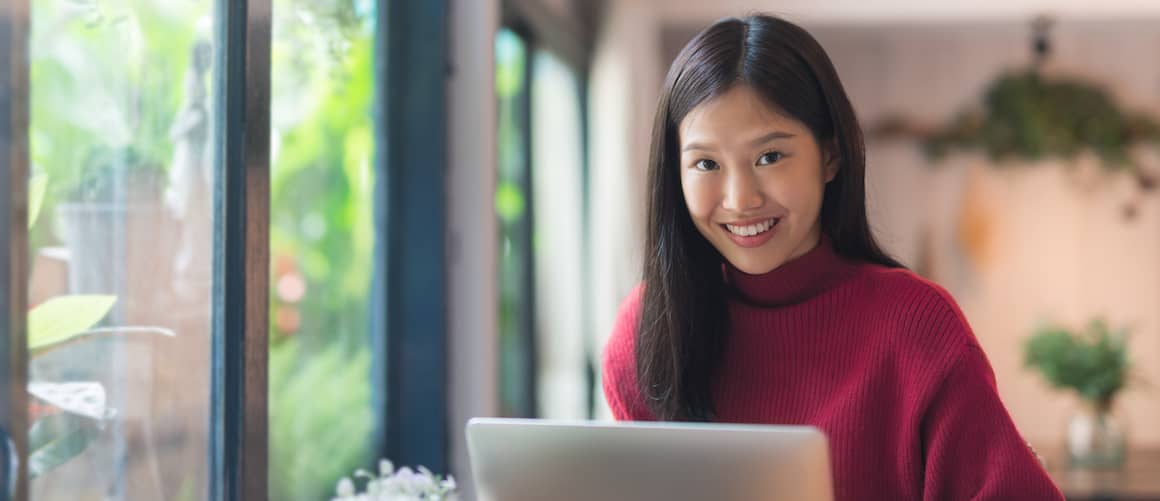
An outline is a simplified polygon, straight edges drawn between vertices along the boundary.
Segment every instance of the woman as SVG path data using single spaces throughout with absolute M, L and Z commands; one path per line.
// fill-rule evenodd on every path
M 836 499 L 1063 499 L 1000 403 L 990 365 L 954 300 L 942 289 L 908 271 L 879 248 L 870 231 L 865 208 L 863 135 L 828 55 L 807 32 L 788 22 L 763 15 L 719 21 L 694 37 L 670 68 L 654 124 L 649 172 L 648 232 L 642 284 L 624 301 L 605 354 L 605 395 L 617 419 L 814 425 L 829 437 Z

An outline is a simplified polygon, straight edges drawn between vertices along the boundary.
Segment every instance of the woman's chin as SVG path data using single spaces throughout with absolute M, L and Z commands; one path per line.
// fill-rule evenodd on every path
M 736 257 L 728 258 L 731 265 L 738 270 L 746 274 L 753 275 L 762 275 L 771 272 L 784 264 L 785 260 L 771 256 L 757 257 L 759 256 L 738 256 Z

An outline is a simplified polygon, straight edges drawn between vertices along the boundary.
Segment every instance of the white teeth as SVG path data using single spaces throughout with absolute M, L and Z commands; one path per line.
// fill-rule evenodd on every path
M 743 236 L 751 236 L 759 234 L 769 230 L 775 223 L 777 219 L 771 219 L 764 222 L 752 225 L 741 226 L 731 225 L 725 225 L 730 232 Z

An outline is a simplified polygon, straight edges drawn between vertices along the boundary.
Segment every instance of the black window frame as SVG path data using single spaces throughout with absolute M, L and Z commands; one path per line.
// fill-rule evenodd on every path
M 215 147 L 212 324 L 209 498 L 230 501 L 267 498 L 268 458 L 268 387 L 267 383 L 269 290 L 270 112 L 271 0 L 216 0 L 215 5 L 216 39 L 224 43 L 215 53 L 215 115 L 222 125 L 216 128 Z
M 449 62 L 447 35 L 448 0 L 400 1 L 380 0 L 376 30 L 375 101 L 375 216 L 376 250 L 371 303 L 378 306 L 371 318 L 375 346 L 374 377 L 385 383 L 374 393 L 381 428 L 375 439 L 378 453 L 399 465 L 423 465 L 435 472 L 449 471 L 449 437 L 446 258 L 446 209 L 444 183 L 447 155 L 446 92 Z

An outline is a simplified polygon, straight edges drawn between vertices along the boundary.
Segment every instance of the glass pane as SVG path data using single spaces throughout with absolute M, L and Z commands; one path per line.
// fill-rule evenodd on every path
M 534 53 L 531 87 L 532 159 L 534 199 L 534 260 L 536 280 L 537 388 L 538 415 L 545 418 L 576 419 L 588 418 L 587 355 L 582 307 L 585 284 L 582 275 L 584 267 L 583 209 L 582 128 L 579 83 L 574 71 L 550 52 L 539 50 Z
M 530 363 L 530 292 L 529 288 L 531 249 L 528 207 L 528 174 L 526 149 L 528 132 L 525 115 L 527 92 L 525 81 L 527 52 L 526 43 L 514 32 L 503 29 L 496 36 L 496 87 L 498 102 L 498 174 L 495 204 L 500 229 L 498 274 L 499 284 L 500 396 L 501 414 L 505 416 L 530 416 L 533 412 L 529 391 Z
M 212 145 L 213 3 L 207 0 L 33 0 L 31 43 L 31 129 L 30 312 L 31 494 L 37 500 L 205 499 L 207 471 L 211 295 L 213 151 Z
M 371 381 L 371 343 L 368 313 L 373 246 L 373 76 L 374 2 L 349 0 L 276 0 L 274 6 L 272 53 L 271 320 L 269 392 L 269 498 L 281 501 L 330 499 L 337 480 L 359 468 L 371 468 L 369 447 L 374 433 Z

